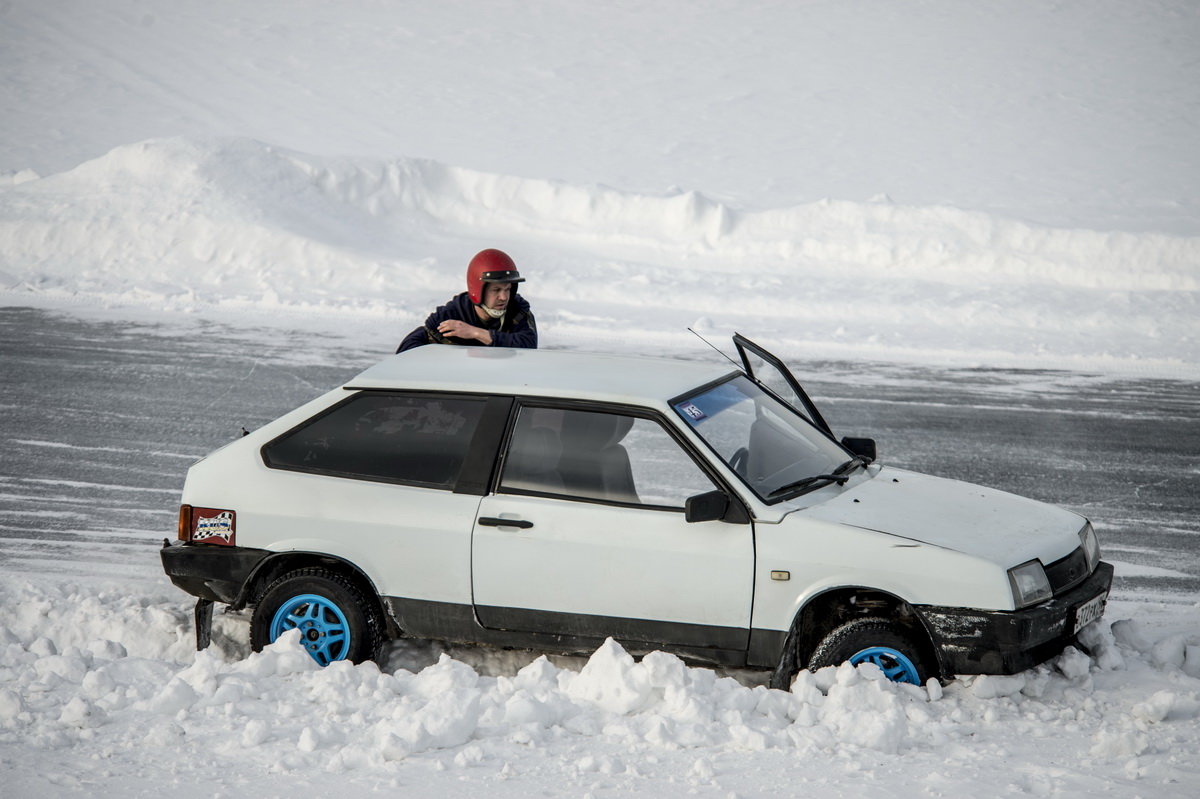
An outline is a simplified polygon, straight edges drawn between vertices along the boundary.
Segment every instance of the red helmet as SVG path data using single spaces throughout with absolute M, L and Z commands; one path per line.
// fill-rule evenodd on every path
M 483 304 L 484 283 L 517 283 L 525 281 L 520 275 L 513 260 L 505 253 L 496 249 L 485 249 L 474 256 L 468 266 L 466 279 L 468 292 L 472 302 L 477 305 Z

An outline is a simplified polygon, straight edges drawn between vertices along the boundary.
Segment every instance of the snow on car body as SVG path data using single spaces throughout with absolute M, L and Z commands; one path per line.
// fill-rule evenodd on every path
M 672 360 L 540 350 L 426 347 L 388 358 L 336 389 L 213 453 L 190 468 L 183 493 L 179 541 L 162 549 L 164 568 L 178 586 L 197 596 L 198 643 L 203 644 L 211 601 L 254 607 L 250 638 L 257 649 L 295 626 L 318 662 L 375 657 L 388 633 L 563 651 L 588 651 L 611 636 L 633 650 L 666 649 L 701 662 L 775 669 L 774 685 L 784 685 L 799 668 L 871 660 L 895 679 L 919 682 L 932 675 L 1017 672 L 1057 653 L 1102 612 L 1111 579 L 1088 520 L 1065 510 L 1003 492 L 879 465 L 870 439 L 837 439 L 783 362 L 737 335 L 742 368 Z M 216 525 L 223 535 L 196 538 Z

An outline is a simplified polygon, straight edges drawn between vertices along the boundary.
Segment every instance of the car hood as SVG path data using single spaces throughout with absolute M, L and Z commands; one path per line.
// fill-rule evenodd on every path
M 978 556 L 1006 568 L 1037 558 L 1047 565 L 1069 554 L 1080 545 L 1078 532 L 1085 521 L 1079 515 L 1038 501 L 960 481 L 940 478 L 883 466 L 872 478 L 851 484 L 832 499 L 796 512 L 792 516 L 854 526 Z

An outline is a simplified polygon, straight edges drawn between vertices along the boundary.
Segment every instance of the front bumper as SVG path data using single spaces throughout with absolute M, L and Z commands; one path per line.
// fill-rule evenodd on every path
M 1032 667 L 1058 654 L 1075 639 L 1075 618 L 1079 608 L 1100 595 L 1107 596 L 1113 578 L 1113 566 L 1101 561 L 1090 577 L 1071 590 L 1036 606 L 1017 611 L 994 611 L 921 605 L 915 608 L 924 621 L 938 652 L 942 674 L 947 677 L 956 674 L 1013 674 Z
M 247 580 L 261 561 L 271 553 L 265 550 L 247 548 L 175 542 L 161 548 L 160 552 L 164 570 L 174 585 L 199 598 L 233 605 L 237 601 Z

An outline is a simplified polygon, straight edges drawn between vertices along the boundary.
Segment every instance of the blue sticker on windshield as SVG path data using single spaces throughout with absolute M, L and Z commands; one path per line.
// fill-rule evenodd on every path
M 684 414 L 690 421 L 698 422 L 706 418 L 706 414 L 692 402 L 685 402 L 677 405 L 678 410 Z

